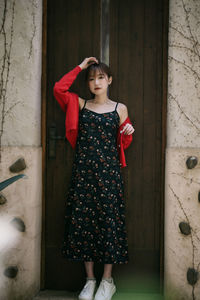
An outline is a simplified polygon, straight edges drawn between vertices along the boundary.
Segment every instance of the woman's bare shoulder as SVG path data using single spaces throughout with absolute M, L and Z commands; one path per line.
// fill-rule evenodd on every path
M 124 122 L 128 115 L 128 111 L 127 106 L 123 103 L 119 102 L 117 108 L 118 114 L 119 112 L 120 121 L 120 125 Z
M 112 100 L 110 100 L 114 107 L 118 102 L 117 109 L 119 110 L 123 110 L 127 108 L 125 104 L 121 102 Z
M 80 110 L 83 108 L 85 101 L 86 100 L 80 97 L 79 98 L 79 106 Z
M 128 110 L 127 109 L 127 107 L 124 103 L 118 102 L 118 106 L 119 110 L 124 111 Z

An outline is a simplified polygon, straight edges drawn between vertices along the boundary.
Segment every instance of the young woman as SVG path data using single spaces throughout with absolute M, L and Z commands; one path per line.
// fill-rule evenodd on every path
M 128 247 L 125 221 L 124 187 L 120 168 L 126 166 L 124 150 L 131 143 L 134 130 L 129 118 L 127 108 L 124 104 L 113 101 L 108 97 L 108 88 L 112 81 L 112 77 L 108 66 L 100 62 L 94 57 L 85 58 L 83 62 L 61 78 L 54 86 L 54 95 L 61 107 L 66 113 L 66 136 L 75 150 L 75 159 L 73 163 L 71 181 L 67 199 L 65 222 L 65 233 L 63 251 L 63 255 L 70 260 L 84 261 L 85 268 L 87 276 L 85 285 L 79 295 L 79 299 L 86 300 L 92 300 L 96 286 L 96 281 L 93 268 L 96 261 L 104 264 L 104 274 L 95 295 L 95 300 L 110 300 L 117 289 L 112 278 L 112 265 L 128 263 Z M 69 88 L 80 72 L 85 69 L 88 85 L 93 98 L 89 100 L 84 100 L 74 93 L 69 92 Z

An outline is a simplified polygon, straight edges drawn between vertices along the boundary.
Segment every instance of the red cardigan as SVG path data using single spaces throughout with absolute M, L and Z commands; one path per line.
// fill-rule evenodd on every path
M 75 68 L 63 76 L 59 81 L 55 83 L 53 90 L 54 96 L 62 109 L 66 114 L 65 124 L 66 130 L 66 137 L 70 143 L 73 149 L 75 147 L 78 134 L 79 110 L 79 102 L 77 93 L 69 92 L 70 87 L 78 75 L 82 70 L 78 65 Z M 127 135 L 120 132 L 127 123 L 132 124 L 128 116 L 125 121 L 119 126 L 117 136 L 117 147 L 119 155 L 120 161 L 120 166 L 123 167 L 127 166 L 126 163 L 124 151 L 130 144 L 132 141 L 132 135 Z

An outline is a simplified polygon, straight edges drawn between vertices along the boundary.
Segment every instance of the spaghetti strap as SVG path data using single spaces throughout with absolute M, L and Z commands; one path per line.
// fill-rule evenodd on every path
M 86 104 L 87 99 L 86 101 L 85 99 L 84 105 L 82 109 L 83 110 Z
M 118 101 L 115 107 L 115 111 L 117 109 Z

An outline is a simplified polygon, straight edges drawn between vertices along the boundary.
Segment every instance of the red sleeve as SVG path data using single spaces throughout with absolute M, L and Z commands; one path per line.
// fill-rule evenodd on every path
M 77 76 L 82 70 L 79 66 L 76 66 L 75 68 L 63 76 L 59 81 L 55 83 L 53 90 L 54 97 L 55 97 L 61 107 L 64 112 L 66 112 L 66 106 L 71 98 L 76 94 L 68 91 L 70 87 L 76 78 Z
M 132 134 L 130 135 L 124 135 L 123 133 L 122 137 L 122 141 L 124 149 L 128 148 L 131 143 L 133 138 L 132 139 Z
M 119 132 L 122 136 L 122 141 L 123 147 L 124 149 L 128 148 L 128 147 L 131 143 L 133 138 L 132 135 L 133 134 L 128 135 L 123 133 L 120 133 L 120 132 L 127 123 L 132 124 L 129 117 L 127 117 L 125 121 L 121 124 L 119 128 Z

